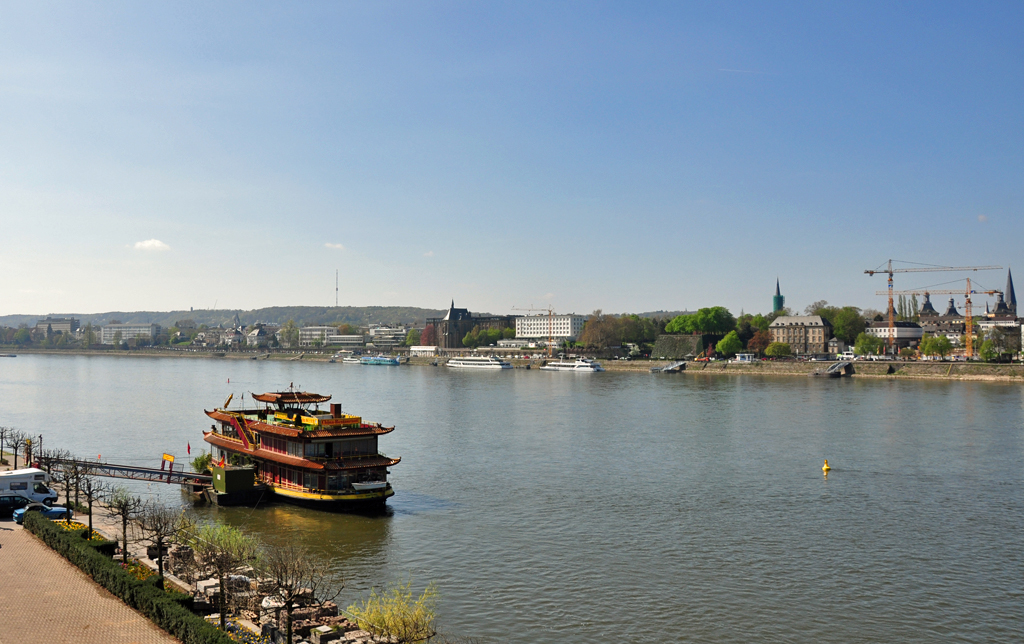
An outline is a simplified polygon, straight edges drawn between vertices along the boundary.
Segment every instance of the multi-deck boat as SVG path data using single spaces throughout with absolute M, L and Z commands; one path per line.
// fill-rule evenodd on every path
M 539 368 L 540 370 L 557 371 L 588 372 L 601 372 L 605 371 L 601 365 L 596 360 L 585 358 L 579 358 L 573 361 L 557 361 L 549 362 Z
M 353 356 L 347 356 L 342 359 L 343 364 L 361 364 L 360 358 Z
M 512 364 L 495 356 L 468 356 L 466 357 L 457 357 L 449 359 L 446 365 L 453 368 L 492 369 L 512 369 Z
M 360 364 L 367 365 L 376 365 L 397 366 L 401 364 L 398 357 L 382 355 L 376 355 L 374 356 L 364 356 L 359 359 Z
M 361 417 L 342 413 L 340 404 L 332 403 L 327 411 L 318 406 L 330 400 L 331 396 L 297 391 L 252 394 L 253 408 L 227 409 L 230 399 L 224 408 L 204 412 L 217 423 L 204 433 L 204 440 L 211 444 L 214 461 L 235 464 L 250 464 L 255 467 L 257 482 L 264 484 L 277 496 L 289 502 L 327 509 L 354 509 L 381 506 L 395 492 L 387 481 L 388 467 L 398 464 L 401 459 L 388 457 L 378 451 L 378 437 L 393 431 L 394 427 L 364 423 Z

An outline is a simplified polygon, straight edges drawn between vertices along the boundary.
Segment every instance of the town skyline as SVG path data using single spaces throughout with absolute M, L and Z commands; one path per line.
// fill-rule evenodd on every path
M 764 309 L 776 276 L 795 311 L 819 299 L 882 310 L 884 280 L 862 274 L 891 258 L 928 264 L 1021 266 L 1024 194 L 1019 107 L 1024 101 L 1023 45 L 1016 33 L 1024 8 L 1011 2 L 968 7 L 952 3 L 767 6 L 745 2 L 710 7 L 429 2 L 399 7 L 328 4 L 243 6 L 13 5 L 0 25 L 0 168 L 0 224 L 6 244 L 0 258 L 0 315 L 127 310 L 241 309 L 334 303 L 337 269 L 341 304 L 436 308 L 452 300 L 494 313 L 549 304 L 561 311 L 645 311 L 723 305 L 734 311 Z M 914 288 L 941 281 L 900 279 L 896 288 Z M 999 289 L 1004 277 L 977 276 L 982 286 Z

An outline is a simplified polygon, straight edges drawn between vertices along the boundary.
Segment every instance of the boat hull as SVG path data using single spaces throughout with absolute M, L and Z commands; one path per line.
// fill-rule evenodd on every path
M 332 493 L 309 492 L 276 486 L 268 485 L 269 489 L 273 492 L 275 499 L 302 506 L 330 511 L 348 511 L 364 509 L 370 510 L 385 508 L 386 499 L 396 494 L 389 484 L 387 488 L 360 492 Z

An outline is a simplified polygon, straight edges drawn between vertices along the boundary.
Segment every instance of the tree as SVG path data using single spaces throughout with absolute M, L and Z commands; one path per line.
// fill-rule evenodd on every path
M 334 600 L 340 593 L 345 584 L 337 582 L 331 572 L 329 561 L 325 558 L 315 556 L 303 547 L 290 543 L 283 546 L 262 548 L 258 557 L 256 568 L 261 578 L 274 584 L 272 593 L 282 600 L 286 614 L 286 643 L 292 644 L 292 613 L 297 599 L 308 594 L 322 605 L 326 601 Z
M 431 324 L 427 324 L 423 331 L 420 338 L 420 343 L 425 346 L 436 346 L 437 344 L 436 328 Z
M 743 350 L 743 345 L 736 331 L 730 331 L 722 340 L 717 343 L 716 347 L 716 351 L 727 356 L 732 356 Z
M 916 354 L 915 350 L 910 347 L 905 347 L 901 349 L 899 354 L 901 358 L 908 359 L 912 358 Z
M 203 452 L 193 459 L 192 459 L 191 464 L 192 470 L 197 473 L 206 473 L 210 471 L 212 460 L 212 452 Z
M 123 340 L 122 332 L 119 330 L 114 333 L 113 340 L 113 346 L 120 348 Z
M 418 346 L 420 342 L 421 332 L 417 329 L 414 328 L 409 330 L 404 342 L 404 346 Z
M 155 547 L 157 554 L 158 573 L 160 578 L 160 586 L 163 587 L 164 571 L 163 565 L 165 545 L 171 542 L 178 535 L 185 525 L 184 516 L 181 510 L 158 504 L 145 504 L 138 516 L 136 522 L 140 532 L 140 540 Z
M 665 330 L 668 333 L 695 333 L 721 335 L 729 332 L 736 328 L 736 320 L 725 307 L 718 306 L 699 309 L 696 313 L 678 316 L 668 323 Z
M 20 328 L 15 332 L 14 339 L 14 343 L 20 345 L 26 345 L 31 343 L 31 332 L 26 328 Z
M 764 353 L 767 348 L 771 343 L 770 333 L 766 330 L 758 329 L 750 340 L 747 345 L 748 350 L 753 351 L 759 354 Z
M 847 344 L 851 344 L 855 342 L 859 335 L 863 333 L 867 323 L 861 315 L 859 308 L 847 306 L 837 310 L 830 321 L 833 328 L 833 335 L 840 340 Z
M 122 561 L 127 564 L 128 560 L 128 525 L 136 520 L 143 508 L 143 502 L 141 498 L 131 494 L 125 487 L 119 486 L 112 489 L 106 500 L 106 504 L 109 514 L 121 520 L 122 552 Z
M 24 432 L 12 429 L 7 431 L 7 441 L 11 448 L 14 456 L 13 469 L 18 469 L 18 456 L 20 451 L 26 451 L 26 459 L 28 458 L 27 449 L 30 444 L 30 436 Z
M 870 354 L 880 354 L 885 344 L 884 340 L 875 336 L 862 332 L 855 338 L 854 348 L 854 352 L 861 355 Z
M 201 526 L 189 525 L 184 536 L 185 542 L 192 550 L 197 563 L 204 567 L 213 569 L 218 577 L 220 593 L 219 609 L 220 613 L 220 627 L 223 632 L 226 628 L 226 582 L 227 576 L 254 562 L 259 549 L 259 543 L 252 537 L 231 526 L 216 524 L 206 524 Z
M 290 319 L 282 327 L 280 331 L 282 342 L 289 347 L 293 348 L 298 346 L 299 338 L 299 330 L 294 320 Z
M 819 311 L 828 307 L 828 302 L 825 300 L 820 300 L 808 305 L 805 309 L 805 315 L 820 315 Z
M 937 355 L 943 358 L 952 351 L 952 343 L 949 338 L 944 335 L 933 336 L 925 335 L 920 342 L 920 349 L 923 354 L 932 356 Z
M 434 584 L 429 585 L 418 598 L 414 599 L 410 588 L 412 584 L 408 583 L 400 585 L 395 585 L 379 595 L 374 588 L 369 598 L 348 608 L 347 612 L 353 615 L 359 627 L 377 638 L 388 639 L 396 644 L 409 644 L 426 640 L 437 634 L 434 626 L 436 606 L 438 594 Z
M 783 357 L 790 356 L 792 352 L 789 344 L 781 342 L 771 342 L 766 348 L 764 352 L 766 356 L 773 357 Z
M 999 355 L 994 343 L 991 339 L 987 339 L 982 342 L 979 353 L 981 358 L 985 361 L 988 362 L 994 361 Z
M 81 488 L 86 498 L 89 518 L 88 531 L 85 535 L 87 539 L 92 537 L 93 531 L 93 502 L 106 492 L 106 487 L 100 483 L 92 476 L 87 475 L 82 478 Z

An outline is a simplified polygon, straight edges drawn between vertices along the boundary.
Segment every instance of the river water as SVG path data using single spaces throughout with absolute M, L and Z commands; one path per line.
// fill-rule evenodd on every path
M 0 360 L 0 424 L 43 434 L 44 444 L 112 462 L 156 465 L 164 451 L 184 459 L 189 442 L 195 456 L 209 410 L 236 395 L 295 387 L 333 395 L 348 411 L 398 428 L 380 441 L 383 452 L 403 457 L 390 476 L 397 493 L 384 517 L 336 515 L 279 504 L 258 509 L 203 509 L 272 543 L 295 539 L 330 558 L 347 580 L 342 605 L 392 581 L 438 584 L 440 627 L 447 633 L 493 642 L 836 642 L 1018 641 L 1024 631 L 1024 388 L 1008 384 L 739 376 L 550 373 L 533 370 L 469 373 L 429 367 L 374 367 L 319 363 L 29 355 Z M 139 490 L 175 503 L 182 499 L 173 486 L 149 484 Z M 819 469 L 826 457 L 834 469 L 826 480 Z

